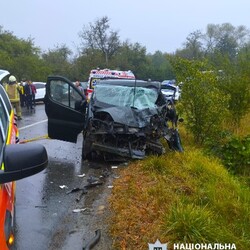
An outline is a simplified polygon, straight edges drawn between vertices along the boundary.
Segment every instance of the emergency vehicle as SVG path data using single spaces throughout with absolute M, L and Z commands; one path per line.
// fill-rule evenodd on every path
M 98 82 L 99 81 L 103 79 L 135 79 L 135 75 L 130 70 L 126 71 L 115 70 L 105 69 L 92 69 L 90 72 L 89 78 L 88 81 L 88 85 L 87 94 L 88 94 L 87 98 L 90 99 L 92 93 L 94 88 Z
M 15 197 L 16 187 L 16 183 L 15 181 L 35 174 L 45 169 L 48 163 L 48 158 L 46 150 L 44 146 L 37 144 L 18 144 L 18 136 L 17 119 L 7 94 L 1 83 L 0 85 L 0 158 L 0 250 L 7 250 L 13 246 L 14 242 Z M 0 82 L 5 76 L 9 75 L 9 72 L 4 70 L 0 70 Z

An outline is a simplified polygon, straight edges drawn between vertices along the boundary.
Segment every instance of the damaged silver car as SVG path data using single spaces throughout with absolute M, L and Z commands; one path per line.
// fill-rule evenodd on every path
M 80 91 L 66 78 L 56 76 L 54 77 L 49 77 L 46 86 L 45 108 L 48 119 L 48 133 L 50 138 L 76 142 L 78 134 L 82 132 L 84 137 L 83 142 L 82 153 L 83 159 L 93 160 L 100 159 L 109 160 L 142 159 L 149 154 L 160 154 L 164 153 L 164 148 L 161 141 L 164 137 L 167 141 L 169 146 L 172 150 L 183 151 L 180 138 L 177 127 L 178 117 L 173 104 L 168 103 L 161 92 L 161 84 L 158 82 L 135 80 L 123 80 L 109 79 L 99 81 L 96 86 L 89 102 L 84 97 Z

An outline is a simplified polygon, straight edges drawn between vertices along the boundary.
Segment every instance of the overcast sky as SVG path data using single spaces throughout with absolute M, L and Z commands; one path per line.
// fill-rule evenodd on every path
M 65 44 L 74 51 L 80 42 L 79 33 L 84 26 L 106 16 L 110 19 L 110 25 L 113 30 L 118 31 L 121 41 L 129 40 L 132 43 L 138 42 L 147 48 L 147 53 L 153 53 L 158 50 L 170 53 L 181 47 L 190 33 L 200 29 L 205 34 L 207 24 L 217 24 L 230 23 L 235 27 L 243 25 L 250 30 L 250 0 L 171 0 L 108 0 L 104 1 L 98 0 L 2 0 L 1 4 L 0 25 L 6 30 L 13 32 L 17 37 L 26 39 L 30 37 L 34 39 L 34 44 L 43 50 L 52 49 L 57 45 Z

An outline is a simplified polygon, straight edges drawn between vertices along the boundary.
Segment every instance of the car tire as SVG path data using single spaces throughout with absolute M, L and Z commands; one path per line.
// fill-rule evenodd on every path
M 87 133 L 86 133 L 83 139 L 82 150 L 82 159 L 85 160 L 93 160 L 92 148 L 92 144 L 91 135 L 90 135 Z

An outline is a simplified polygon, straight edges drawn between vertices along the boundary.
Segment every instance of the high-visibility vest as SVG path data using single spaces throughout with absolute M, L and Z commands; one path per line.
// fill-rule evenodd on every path
M 20 92 L 20 94 L 24 95 L 24 86 L 23 85 L 19 85 L 18 87 Z
M 16 84 L 11 84 L 13 85 L 7 84 L 5 85 L 5 89 L 8 95 L 11 102 L 18 102 L 20 99 L 18 89 L 18 85 Z

